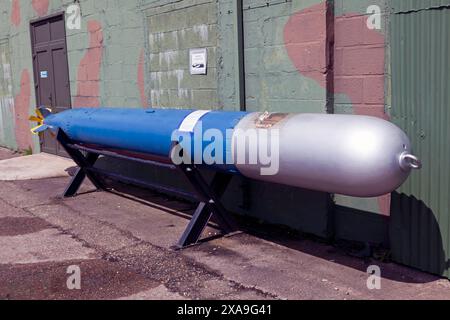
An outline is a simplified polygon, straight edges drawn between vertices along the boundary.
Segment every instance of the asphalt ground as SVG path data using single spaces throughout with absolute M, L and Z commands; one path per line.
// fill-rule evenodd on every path
M 304 236 L 291 236 L 268 229 L 258 232 L 259 227 L 254 225 L 254 231 L 208 241 L 181 251 L 176 251 L 172 248 L 186 226 L 195 205 L 147 191 L 139 200 L 106 192 L 97 192 L 86 182 L 77 198 L 64 199 L 60 196 L 71 177 L 18 181 L 0 181 L 0 280 L 0 299 L 162 299 L 167 300 L 196 299 L 281 299 L 324 299 L 343 300 L 366 299 L 450 299 L 450 281 L 389 262 L 356 258 L 345 248 L 333 246 Z M 366 270 L 371 266 L 379 266 L 381 273 L 380 288 L 371 290 L 366 284 L 370 276 Z M 14 155 L 0 148 L 0 158 L 9 158 Z M 217 230 L 211 227 L 204 232 L 206 237 L 217 234 Z M 80 289 L 72 288 L 74 276 L 79 276 Z

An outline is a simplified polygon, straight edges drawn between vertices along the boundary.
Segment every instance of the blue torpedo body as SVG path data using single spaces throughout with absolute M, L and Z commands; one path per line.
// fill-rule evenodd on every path
M 41 126 L 32 130 L 36 132 L 61 130 L 74 142 L 106 149 L 120 150 L 170 158 L 175 141 L 182 144 L 187 136 L 194 151 L 200 145 L 200 152 L 207 150 L 218 135 L 223 137 L 220 150 L 214 150 L 215 158 L 219 164 L 201 160 L 204 165 L 240 173 L 249 178 L 331 193 L 360 197 L 375 197 L 390 193 L 404 183 L 413 169 L 420 169 L 421 163 L 412 153 L 410 140 L 402 130 L 390 122 L 373 117 L 348 115 L 260 113 L 166 109 L 94 108 L 77 108 L 55 114 L 39 111 L 42 116 Z M 196 135 L 197 131 L 214 133 L 215 138 Z M 270 162 L 258 161 L 269 157 Z

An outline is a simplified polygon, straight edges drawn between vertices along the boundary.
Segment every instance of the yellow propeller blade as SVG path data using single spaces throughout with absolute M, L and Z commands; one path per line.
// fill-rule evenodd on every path
M 43 121 L 41 118 L 34 116 L 30 116 L 29 119 L 30 121 L 39 123 Z
M 36 113 L 38 118 L 43 119 L 44 119 L 44 118 L 41 111 L 39 110 L 41 109 L 36 109 Z
M 40 125 L 39 125 L 31 129 L 31 131 L 34 135 L 38 135 L 40 131 L 38 130 L 45 125 L 42 124 Z
M 39 108 L 34 111 L 36 112 L 36 116 L 30 116 L 29 119 L 30 121 L 35 122 L 39 125 L 31 129 L 31 132 L 36 135 L 40 133 L 40 129 L 44 126 L 44 116 Z M 51 109 L 47 108 L 46 108 L 50 113 L 51 111 Z

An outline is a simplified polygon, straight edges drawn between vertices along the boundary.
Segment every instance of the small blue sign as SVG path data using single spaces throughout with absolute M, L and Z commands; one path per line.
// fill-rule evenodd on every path
M 48 71 L 41 71 L 40 74 L 40 78 L 48 78 Z

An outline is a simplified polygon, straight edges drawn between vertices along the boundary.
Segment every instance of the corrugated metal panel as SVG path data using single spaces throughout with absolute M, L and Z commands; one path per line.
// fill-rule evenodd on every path
M 12 80 L 11 63 L 9 42 L 6 38 L 0 41 L 0 146 L 7 147 L 13 149 L 17 147 L 15 142 L 14 121 L 15 112 L 14 111 L 14 101 L 12 89 Z
M 424 164 L 423 170 L 414 173 L 398 194 L 394 195 L 390 234 L 394 260 L 433 273 L 449 276 L 449 267 L 450 239 L 449 235 L 450 213 L 450 70 L 450 9 L 443 8 L 442 10 L 430 10 L 412 11 L 406 14 L 393 14 L 391 18 L 391 48 L 393 121 L 405 129 L 411 138 L 415 151 L 421 158 Z M 437 3 L 442 1 L 423 1 Z
M 394 12 L 398 13 L 399 12 L 406 12 L 420 10 L 436 8 L 450 6 L 450 0 L 391 0 L 391 6 Z

